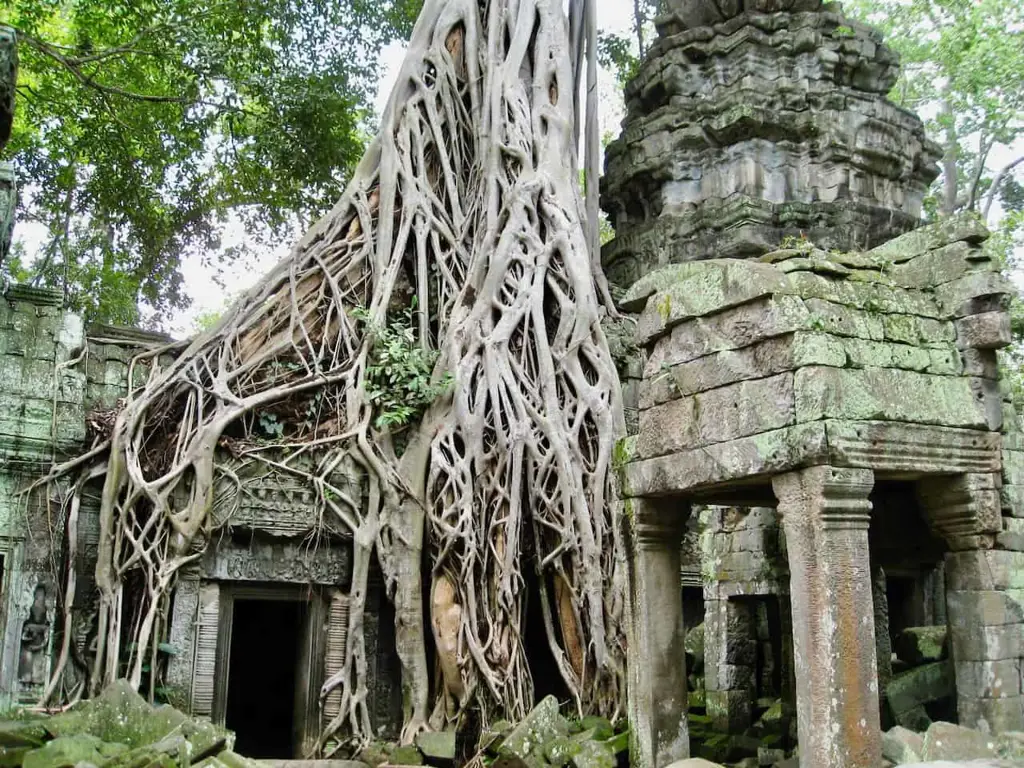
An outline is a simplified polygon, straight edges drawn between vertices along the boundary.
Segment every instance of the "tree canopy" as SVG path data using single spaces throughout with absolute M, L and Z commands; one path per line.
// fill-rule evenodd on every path
M 930 215 L 939 216 L 970 210 L 981 213 L 1006 237 L 1014 238 L 1024 221 L 1020 215 L 1024 194 L 1019 179 L 1024 176 L 1024 91 L 1020 74 L 1024 71 L 1024 7 L 1016 0 L 855 0 L 846 7 L 850 13 L 879 28 L 901 57 L 902 75 L 890 98 L 928 120 L 929 135 L 944 147 L 943 171 L 929 202 Z
M 13 0 L 0 19 L 17 30 L 21 63 L 15 129 L 6 151 L 18 168 L 22 189 L 19 221 L 45 233 L 37 254 L 21 249 L 1 268 L 7 277 L 65 289 L 70 306 L 94 320 L 138 323 L 142 301 L 155 311 L 157 320 L 187 305 L 181 271 L 182 260 L 189 252 L 232 257 L 218 247 L 230 211 L 238 213 L 249 231 L 272 237 L 323 214 L 340 195 L 372 127 L 370 105 L 377 88 L 379 52 L 391 39 L 407 37 L 420 5 L 416 0 L 38 0 Z

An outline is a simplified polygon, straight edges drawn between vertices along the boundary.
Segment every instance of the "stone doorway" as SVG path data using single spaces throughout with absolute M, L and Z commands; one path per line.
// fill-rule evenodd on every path
M 236 749 L 257 759 L 300 759 L 310 753 L 318 734 L 317 682 L 323 677 L 323 632 L 316 632 L 325 620 L 323 598 L 318 592 L 281 586 L 221 585 L 220 634 L 215 719 L 236 733 Z

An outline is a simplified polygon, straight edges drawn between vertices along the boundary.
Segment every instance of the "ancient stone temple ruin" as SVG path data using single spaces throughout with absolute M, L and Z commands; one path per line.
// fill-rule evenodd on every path
M 628 91 L 623 135 L 608 150 L 605 206 L 618 234 L 603 255 L 608 278 L 621 290 L 621 307 L 636 316 L 637 359 L 625 388 L 637 415 L 635 433 L 619 445 L 620 475 L 633 540 L 630 706 L 635 762 L 662 767 L 691 750 L 689 723 L 700 724 L 702 754 L 722 760 L 772 719 L 777 744 L 793 746 L 786 720 L 796 722 L 802 767 L 881 765 L 881 727 L 895 722 L 920 730 L 934 717 L 992 733 L 1024 729 L 1024 511 L 1020 422 L 998 381 L 997 350 L 1009 343 L 1009 286 L 985 251 L 986 230 L 972 218 L 952 220 L 918 229 L 924 192 L 937 175 L 937 148 L 925 139 L 920 119 L 885 100 L 897 74 L 897 61 L 877 33 L 816 0 L 735 4 L 668 0 L 655 44 Z M 699 679 L 680 663 L 690 648 L 693 573 L 703 578 L 703 670 Z M 892 647 L 905 631 L 939 639 L 916 670 Z M 687 717 L 688 700 L 707 714 Z M 929 684 L 908 686 L 908 674 Z
M 321 712 L 319 686 L 340 666 L 346 637 L 348 606 L 346 594 L 351 567 L 351 539 L 313 516 L 312 489 L 291 474 L 273 470 L 273 456 L 262 462 L 225 454 L 223 467 L 240 481 L 220 483 L 214 505 L 215 533 L 202 559 L 180 577 L 165 616 L 168 641 L 160 648 L 161 689 L 158 695 L 191 713 L 237 730 L 239 750 L 268 757 L 305 757 L 320 734 L 321 717 L 336 714 L 337 702 L 328 699 Z M 95 594 L 93 576 L 99 531 L 99 481 L 95 481 L 69 533 L 75 544 L 60 535 L 68 511 L 60 497 L 23 492 L 58 460 L 83 453 L 127 389 L 130 362 L 139 352 L 167 345 L 167 337 L 121 328 L 84 325 L 78 316 L 62 309 L 62 293 L 18 286 L 8 288 L 0 301 L 0 594 L 0 708 L 39 701 L 65 641 L 72 657 L 68 681 L 82 680 L 89 663 Z M 368 597 L 367 626 L 371 711 L 381 736 L 395 735 L 401 718 L 393 635 L 394 620 L 378 576 Z M 72 630 L 68 638 L 59 633 L 70 558 L 79 565 L 70 613 Z

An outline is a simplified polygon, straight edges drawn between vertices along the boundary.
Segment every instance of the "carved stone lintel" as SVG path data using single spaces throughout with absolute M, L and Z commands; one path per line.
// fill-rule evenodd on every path
M 918 496 L 930 525 L 955 550 L 985 549 L 991 548 L 994 536 L 1002 531 L 1001 502 L 1000 496 L 1001 478 L 997 473 L 973 473 L 949 477 L 929 477 L 920 481 L 917 486 Z
M 773 479 L 773 486 L 785 523 L 788 517 L 791 524 L 812 522 L 824 529 L 836 529 L 867 530 L 870 524 L 871 503 L 868 498 L 874 484 L 873 474 L 870 470 L 843 468 L 828 466 L 816 466 L 805 470 L 784 474 Z

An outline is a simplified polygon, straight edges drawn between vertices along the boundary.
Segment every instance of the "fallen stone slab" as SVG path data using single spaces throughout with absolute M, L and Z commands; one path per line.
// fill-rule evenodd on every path
M 950 723 L 936 722 L 931 725 L 924 737 L 923 761 L 932 761 L 943 760 L 950 761 L 961 761 L 996 758 L 996 737 Z
M 895 639 L 893 648 L 898 658 L 914 666 L 944 660 L 948 654 L 948 630 L 946 626 L 927 626 L 908 628 L 899 633 Z
M 426 758 L 432 764 L 440 761 L 445 764 L 454 762 L 456 751 L 456 735 L 454 731 L 441 731 L 439 732 L 423 732 L 417 735 L 415 740 L 416 745 Z
M 883 757 L 897 765 L 911 764 L 920 762 L 924 749 L 924 737 L 920 734 L 901 726 L 897 726 L 882 734 L 882 749 Z
M 500 757 L 526 759 L 535 750 L 543 747 L 547 742 L 568 736 L 570 728 L 568 721 L 560 714 L 558 702 L 554 696 L 548 696 L 543 700 L 518 724 L 508 734 L 497 751 Z

